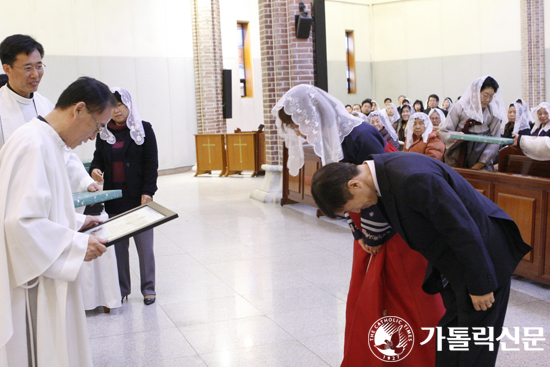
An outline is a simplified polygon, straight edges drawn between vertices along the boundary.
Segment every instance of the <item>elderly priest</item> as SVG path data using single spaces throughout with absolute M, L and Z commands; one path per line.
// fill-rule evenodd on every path
M 94 138 L 110 119 L 115 100 L 106 85 L 94 79 L 83 77 L 70 85 L 61 95 L 54 110 L 45 116 L 40 116 L 23 125 L 13 133 L 0 152 L 0 284 L 0 366 L 92 366 L 80 285 L 75 280 L 83 261 L 93 260 L 105 252 L 104 240 L 77 232 L 95 224 L 97 220 L 87 216 L 82 227 L 78 228 L 65 161 L 64 151 Z

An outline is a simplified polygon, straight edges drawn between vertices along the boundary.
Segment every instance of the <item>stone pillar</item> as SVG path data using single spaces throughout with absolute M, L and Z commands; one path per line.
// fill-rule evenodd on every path
M 545 48 L 544 11 L 544 0 L 521 0 L 521 42 L 522 64 L 522 96 L 532 108 L 533 107 L 546 100 Z
M 293 86 L 301 84 L 314 84 L 313 41 L 311 34 L 308 40 L 295 39 L 295 15 L 299 14 L 299 0 L 259 0 L 259 8 L 262 74 L 264 121 L 266 137 L 266 165 L 261 167 L 267 172 L 262 187 L 251 194 L 252 198 L 265 202 L 280 201 L 281 195 L 282 165 L 282 141 L 278 136 L 274 118 L 271 114 L 271 110 L 279 99 Z M 306 9 L 311 15 L 311 7 L 307 3 Z
M 192 0 L 192 22 L 194 57 L 195 87 L 197 114 L 198 133 L 226 133 L 227 126 L 222 111 L 222 78 L 223 62 L 220 17 L 219 0 Z

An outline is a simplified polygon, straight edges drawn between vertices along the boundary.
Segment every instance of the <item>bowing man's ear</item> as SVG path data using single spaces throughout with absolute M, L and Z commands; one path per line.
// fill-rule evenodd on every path
M 347 187 L 350 191 L 354 189 L 359 189 L 363 186 L 362 185 L 360 181 L 356 179 L 352 179 L 348 181 L 347 186 Z

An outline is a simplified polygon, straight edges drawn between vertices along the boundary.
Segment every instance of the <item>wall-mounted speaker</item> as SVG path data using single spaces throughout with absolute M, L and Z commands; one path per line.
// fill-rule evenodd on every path
M 231 81 L 232 71 L 229 69 L 224 69 L 222 75 L 222 94 L 223 114 L 223 118 L 228 119 L 232 118 L 232 79 Z
M 308 39 L 309 37 L 311 27 L 313 22 L 313 18 L 306 13 L 306 14 L 295 15 L 295 22 L 296 38 L 301 39 Z

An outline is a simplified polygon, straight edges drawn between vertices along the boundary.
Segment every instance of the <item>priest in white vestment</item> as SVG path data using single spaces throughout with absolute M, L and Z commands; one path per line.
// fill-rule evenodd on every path
M 115 101 L 107 86 L 93 78 L 80 78 L 69 86 L 61 95 L 55 109 L 47 115 L 32 120 L 15 131 L 0 152 L 0 221 L 0 348 L 0 366 L 92 366 L 83 302 L 79 283 L 75 281 L 83 262 L 93 260 L 105 252 L 104 240 L 77 231 L 95 224 L 97 219 L 87 216 L 82 227 L 77 222 L 65 160 L 65 152 L 89 140 L 93 140 L 109 120 Z
M 6 38 L 0 45 L 0 53 L 4 70 L 9 78 L 9 82 L 4 86 L 0 88 L 0 149 L 16 129 L 40 115 L 45 116 L 51 112 L 54 108 L 53 104 L 45 97 L 39 94 L 37 90 L 45 71 L 45 66 L 42 60 L 44 53 L 42 45 L 31 37 L 24 35 L 13 35 Z M 83 265 L 79 276 L 82 280 L 84 303 L 87 310 L 102 306 L 110 308 L 120 307 L 121 303 L 120 289 L 118 283 L 118 273 L 114 248 L 109 248 L 107 252 L 99 261 L 87 263 Z M 101 189 L 88 173 L 77 155 L 68 148 L 64 153 L 72 192 L 95 191 Z M 84 216 L 77 216 L 77 225 L 83 225 L 79 221 Z M 76 209 L 78 213 L 83 214 L 84 207 Z

